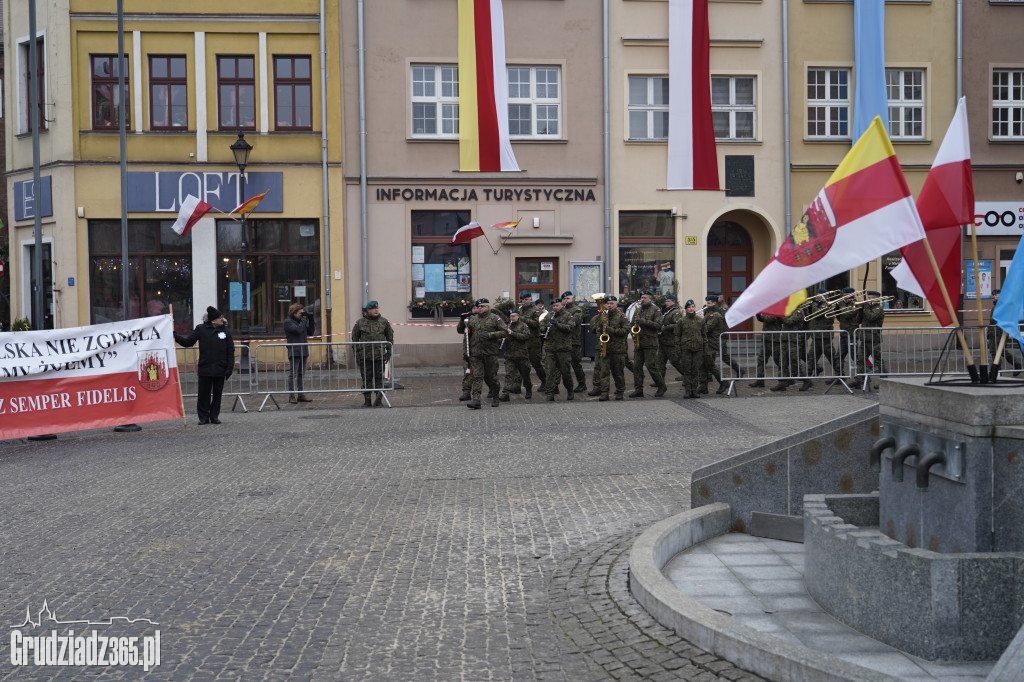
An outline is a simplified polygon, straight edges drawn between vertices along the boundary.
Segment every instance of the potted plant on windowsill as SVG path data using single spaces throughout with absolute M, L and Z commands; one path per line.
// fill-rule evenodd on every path
M 423 299 L 414 299 L 409 303 L 408 308 L 411 317 L 419 319 L 427 318 L 431 318 L 435 316 L 435 309 L 442 301 L 436 298 L 425 298 Z

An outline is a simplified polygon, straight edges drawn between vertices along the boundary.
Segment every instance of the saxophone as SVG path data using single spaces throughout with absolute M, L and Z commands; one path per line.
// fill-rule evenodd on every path
M 607 354 L 607 345 L 610 340 L 610 336 L 607 332 L 608 322 L 608 313 L 604 306 L 607 294 L 602 292 L 593 294 L 590 297 L 597 303 L 599 312 L 598 313 L 601 332 L 598 337 L 600 344 L 600 357 L 604 358 Z

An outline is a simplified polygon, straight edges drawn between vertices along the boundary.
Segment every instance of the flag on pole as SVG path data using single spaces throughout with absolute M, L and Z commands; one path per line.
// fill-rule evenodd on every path
M 766 266 L 726 313 L 726 322 L 732 327 L 789 296 L 793 292 L 812 285 L 878 257 L 923 237 L 924 232 L 910 192 L 881 119 L 876 117 L 868 129 L 851 149 L 806 211 L 802 219 Z
M 470 223 L 460 228 L 452 237 L 451 244 L 454 245 L 465 243 L 473 239 L 484 235 L 483 229 L 476 220 L 472 220 Z
M 497 223 L 491 225 L 491 228 L 500 231 L 505 239 L 511 237 L 515 229 L 521 221 L 521 218 L 514 221 Z
M 509 136 L 507 76 L 505 58 L 505 39 L 502 6 L 501 0 L 458 0 L 459 117 L 460 171 L 520 171 L 513 152 Z
M 250 198 L 231 211 L 231 213 L 242 214 L 248 213 L 255 209 L 265 196 L 269 193 L 269 189 L 260 194 Z
M 885 0 L 854 0 L 854 38 L 856 87 L 854 91 L 852 136 L 855 140 L 867 130 L 875 116 L 880 116 L 884 127 L 888 130 L 888 99 L 885 69 L 885 52 L 884 48 L 885 36 Z
M 917 201 L 917 208 L 927 237 L 951 302 L 959 309 L 961 285 L 961 226 L 972 222 L 974 214 L 974 199 L 966 104 L 966 98 L 961 98 Z M 898 287 L 927 298 L 940 324 L 945 327 L 953 323 L 954 319 L 947 307 L 923 242 L 915 242 L 902 248 L 903 261 L 891 272 Z
M 1006 276 L 1002 284 L 1001 293 L 993 311 L 993 319 L 997 325 L 1024 348 L 1024 341 L 1020 329 L 1020 323 L 1024 318 L 1024 237 L 1017 248 Z
M 669 0 L 669 111 L 667 189 L 682 189 L 720 190 L 718 163 L 711 109 L 708 6 L 708 0 Z
M 213 207 L 190 194 L 182 202 L 177 219 L 171 227 L 178 234 L 183 236 L 188 233 L 191 229 L 206 213 L 210 211 Z

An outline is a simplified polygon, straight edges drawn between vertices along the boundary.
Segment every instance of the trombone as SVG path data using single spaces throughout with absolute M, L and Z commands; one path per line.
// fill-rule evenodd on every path
M 805 320 L 810 321 L 823 316 L 830 319 L 841 313 L 833 312 L 846 301 L 856 297 L 864 292 L 856 292 L 845 294 L 840 290 L 833 290 L 823 294 L 819 294 L 805 301 L 802 305 L 808 305 L 820 299 L 818 297 L 824 297 L 824 306 L 806 315 Z
M 599 292 L 591 295 L 592 300 L 594 300 L 598 307 L 598 314 L 600 321 L 602 332 L 598 337 L 601 346 L 600 351 L 600 357 L 606 357 L 607 353 L 607 345 L 610 340 L 610 336 L 607 332 L 608 318 L 608 313 L 604 306 L 606 300 L 607 294 L 603 292 Z

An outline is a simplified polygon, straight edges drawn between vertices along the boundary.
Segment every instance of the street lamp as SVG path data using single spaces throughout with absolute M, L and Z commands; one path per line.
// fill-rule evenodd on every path
M 241 215 L 242 253 L 239 275 L 242 288 L 240 340 L 247 341 L 249 333 L 248 288 L 247 249 L 248 244 L 245 213 Z M 240 203 L 245 201 L 245 169 L 248 163 L 249 155 L 253 148 L 244 138 L 244 133 L 239 132 L 237 140 L 230 146 L 235 162 L 239 169 L 240 181 Z M 243 355 L 243 361 L 247 358 Z

